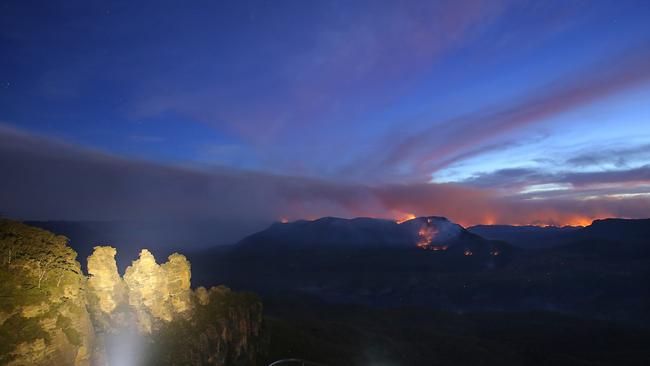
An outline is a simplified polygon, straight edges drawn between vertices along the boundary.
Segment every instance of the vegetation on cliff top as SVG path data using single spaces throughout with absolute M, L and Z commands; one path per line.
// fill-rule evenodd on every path
M 63 349 L 76 349 L 83 345 L 82 336 L 77 328 L 85 312 L 85 301 L 83 297 L 84 279 L 79 264 L 76 260 L 76 252 L 66 245 L 67 238 L 19 223 L 2 219 L 0 223 L 0 363 L 18 362 L 38 362 L 45 353 L 48 347 Z M 34 349 L 38 351 L 27 359 L 22 359 L 25 353 L 21 349 Z M 65 338 L 56 338 L 63 333 Z

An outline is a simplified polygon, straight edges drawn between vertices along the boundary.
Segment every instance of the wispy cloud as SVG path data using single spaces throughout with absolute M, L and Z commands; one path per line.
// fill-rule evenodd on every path
M 466 158 L 474 154 L 484 153 L 491 146 L 498 149 L 499 144 L 495 144 L 499 139 L 525 127 L 544 122 L 550 118 L 608 97 L 625 90 L 650 83 L 650 47 L 644 45 L 591 66 L 574 75 L 568 76 L 548 85 L 506 105 L 498 106 L 444 121 L 433 121 L 430 127 L 412 134 L 394 142 L 394 146 L 382 147 L 388 153 L 378 152 L 385 158 L 372 164 L 358 164 L 369 166 L 368 174 L 381 170 L 400 172 L 404 178 L 429 176 L 433 172 L 444 167 L 460 158 Z
M 524 186 L 546 184 L 558 184 L 563 183 L 570 184 L 574 189 L 587 188 L 611 184 L 619 184 L 623 189 L 626 185 L 639 184 L 650 184 L 650 164 L 635 168 L 585 172 L 573 172 L 567 171 L 563 172 L 551 173 L 540 170 L 529 168 L 505 169 L 495 171 L 495 172 L 479 174 L 462 182 L 463 184 L 476 187 L 491 188 L 505 188 L 516 189 Z
M 601 148 L 596 151 L 591 151 L 583 153 L 571 158 L 567 159 L 566 163 L 572 166 L 579 167 L 590 167 L 606 165 L 613 165 L 619 167 L 625 167 L 632 163 L 640 161 L 650 161 L 650 144 L 643 144 L 638 146 L 619 148 Z

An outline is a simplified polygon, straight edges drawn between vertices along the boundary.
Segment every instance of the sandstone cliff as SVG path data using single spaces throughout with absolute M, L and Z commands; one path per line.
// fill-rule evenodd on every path
M 262 305 L 254 294 L 232 292 L 224 286 L 191 290 L 191 265 L 182 254 L 172 254 L 164 264 L 158 264 L 152 253 L 144 249 L 121 278 L 115 261 L 116 249 L 104 246 L 96 247 L 88 260 L 88 279 L 82 274 L 74 251 L 66 245 L 67 238 L 4 219 L 0 224 L 0 344 L 0 364 L 19 365 L 121 365 L 125 363 L 147 365 L 255 365 L 263 349 L 262 320 Z
M 111 247 L 96 247 L 92 255 L 88 257 L 87 265 L 89 277 L 87 284 L 87 291 L 89 303 L 88 307 L 93 317 L 93 321 L 98 331 L 105 331 L 115 327 L 117 322 L 118 307 L 124 304 L 126 297 L 126 291 L 124 283 L 118 272 L 115 260 L 116 250 Z
M 199 287 L 194 295 L 194 309 L 190 318 L 176 318 L 172 321 L 163 324 L 154 336 L 155 347 L 153 364 L 194 365 L 256 365 L 264 350 L 265 340 L 262 333 L 262 305 L 254 294 L 247 293 L 236 293 L 225 287 L 219 286 L 208 289 Z

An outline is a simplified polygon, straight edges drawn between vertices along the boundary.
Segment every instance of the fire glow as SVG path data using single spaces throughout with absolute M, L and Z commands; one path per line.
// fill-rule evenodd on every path
M 501 225 L 524 226 L 538 226 L 542 227 L 553 226 L 557 227 L 572 226 L 589 226 L 593 220 L 609 217 L 614 215 L 602 213 L 595 215 L 585 215 L 562 213 L 551 211 L 541 211 L 535 215 L 530 214 L 524 215 L 514 220 L 507 215 L 503 215 L 493 212 L 485 215 L 481 215 L 477 220 L 466 219 L 455 215 L 450 215 L 443 212 L 432 212 L 432 214 L 447 217 L 451 220 L 465 227 L 470 227 L 476 225 Z M 390 218 L 398 224 L 417 218 L 416 214 L 410 213 L 405 213 L 398 211 L 391 211 L 393 214 L 389 216 L 379 214 L 370 216 L 379 217 Z
M 397 224 L 401 224 L 402 223 L 416 218 L 416 216 L 414 214 L 410 213 L 408 214 L 406 214 L 402 215 L 395 219 L 395 221 Z
M 467 221 L 459 218 L 457 222 L 466 227 L 476 225 L 501 225 L 524 226 L 534 226 L 545 227 L 552 226 L 556 227 L 573 226 L 588 226 L 596 219 L 609 217 L 614 215 L 605 214 L 593 215 L 589 215 L 565 214 L 553 212 L 539 212 L 536 216 L 530 215 L 522 220 L 513 220 L 503 216 L 491 214 L 485 215 L 482 219 L 477 222 Z
M 438 233 L 438 230 L 430 225 L 431 222 L 429 218 L 426 225 L 420 228 L 418 232 L 418 241 L 416 244 L 417 247 L 424 250 L 438 251 L 442 251 L 447 250 L 448 246 L 446 245 L 436 245 L 432 244 L 434 240 Z

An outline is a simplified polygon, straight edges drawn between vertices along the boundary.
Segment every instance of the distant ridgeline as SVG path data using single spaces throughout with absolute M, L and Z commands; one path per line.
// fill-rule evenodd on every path
M 190 262 L 181 254 L 172 254 L 164 264 L 158 265 L 150 252 L 145 249 L 126 271 L 124 277 L 120 277 L 115 260 L 116 250 L 111 247 L 97 247 L 88 259 L 88 277 L 84 276 L 76 259 L 76 252 L 66 245 L 67 238 L 10 220 L 0 220 L 0 364 L 6 365 L 255 365 L 263 349 L 262 320 L 262 304 L 254 294 L 238 293 L 222 286 L 207 289 L 200 287 L 193 291 L 190 287 Z

